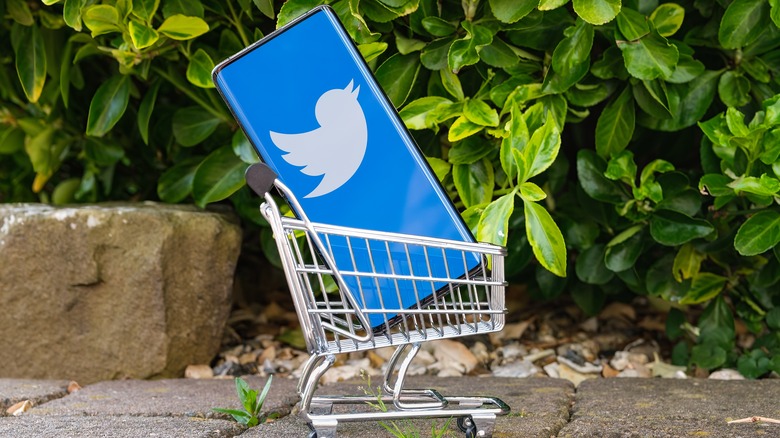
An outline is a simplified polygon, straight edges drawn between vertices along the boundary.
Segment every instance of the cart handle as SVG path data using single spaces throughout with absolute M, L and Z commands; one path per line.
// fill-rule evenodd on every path
M 277 177 L 276 173 L 266 164 L 260 162 L 250 165 L 245 172 L 245 178 L 248 185 L 258 196 L 262 197 L 271 190 Z
M 303 223 L 306 229 L 310 231 L 310 236 L 317 248 L 325 249 L 325 247 L 313 225 L 304 212 L 291 190 L 278 179 L 276 173 L 266 164 L 259 162 L 249 166 L 245 172 L 245 176 L 247 183 L 254 192 L 265 199 L 265 204 L 271 206 L 275 213 L 273 220 L 277 223 L 275 228 L 272 223 L 272 227 L 282 231 L 281 219 L 275 202 L 270 194 L 271 188 L 276 187 L 282 194 Z M 361 309 L 338 269 L 335 269 L 335 262 L 327 251 L 323 250 L 320 255 L 326 265 L 333 267 L 333 275 L 339 287 L 343 292 L 349 303 L 354 309 L 356 318 L 364 328 L 371 327 L 368 318 Z M 369 342 L 374 335 L 367 329 L 367 334 L 360 336 L 325 322 L 321 322 L 322 326 L 360 342 Z M 282 253 L 281 244 L 277 241 L 278 250 Z M 266 217 L 270 222 L 272 218 Z M 261 213 L 263 209 L 261 205 Z

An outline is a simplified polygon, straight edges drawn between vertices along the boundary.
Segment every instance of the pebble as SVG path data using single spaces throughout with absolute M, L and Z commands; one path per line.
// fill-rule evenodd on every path
M 525 347 L 518 343 L 512 343 L 503 347 L 501 350 L 505 359 L 510 360 L 526 355 L 527 351 Z
M 202 364 L 193 364 L 187 366 L 185 370 L 185 378 L 198 379 L 209 379 L 214 377 L 214 372 L 212 368 L 208 365 Z
M 521 360 L 517 361 L 513 361 L 495 368 L 492 373 L 494 376 L 503 377 L 524 378 L 533 376 L 539 372 L 539 369 L 531 362 L 527 360 Z
M 433 346 L 433 355 L 436 359 L 440 370 L 447 368 L 454 368 L 462 374 L 467 373 L 475 368 L 478 364 L 478 360 L 470 350 L 466 347 L 462 343 L 448 339 L 432 342 Z
M 712 372 L 709 377 L 709 379 L 722 380 L 745 380 L 745 377 L 736 370 L 732 369 L 724 369 L 726 368 L 720 370 Z
M 30 400 L 25 400 L 17 403 L 9 407 L 6 411 L 6 413 L 13 416 L 17 416 L 21 415 L 31 409 L 33 405 Z
M 602 370 L 602 366 L 589 363 L 585 362 L 583 364 L 579 364 L 567 358 L 562 356 L 558 356 L 557 360 L 560 364 L 564 365 L 573 370 L 579 373 L 584 374 L 599 374 Z
M 598 378 L 600 374 L 589 374 L 581 373 L 564 364 L 559 362 L 558 370 L 559 378 L 567 380 L 571 382 L 575 387 L 579 385 L 582 381 L 593 378 Z

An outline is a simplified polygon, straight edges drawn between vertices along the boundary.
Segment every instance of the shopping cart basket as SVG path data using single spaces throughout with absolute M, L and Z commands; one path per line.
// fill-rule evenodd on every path
M 510 409 L 502 400 L 492 397 L 443 396 L 434 389 L 404 389 L 406 373 L 422 342 L 498 331 L 502 329 L 505 315 L 503 262 L 506 250 L 495 245 L 456 241 L 311 223 L 294 195 L 267 166 L 258 162 L 247 170 L 247 182 L 265 201 L 260 208 L 262 215 L 270 223 L 310 357 L 303 367 L 298 386 L 300 399 L 299 412 L 312 431 L 310 437 L 326 438 L 335 437 L 338 422 L 431 418 L 456 418 L 458 425 L 467 437 L 491 437 L 496 415 L 506 415 Z M 335 354 L 369 350 L 389 346 L 397 347 L 386 367 L 381 397 L 387 411 L 359 409 L 377 402 L 377 398 L 365 395 L 314 395 L 321 377 L 335 363 Z M 408 308 L 365 306 L 361 296 L 366 280 L 379 289 L 382 294 L 398 294 L 401 287 L 413 288 L 418 297 L 426 290 L 437 290 L 428 301 L 418 298 L 416 305 Z M 379 260 L 400 249 L 409 258 L 422 255 L 428 263 L 426 272 L 399 272 L 377 269 Z M 454 253 L 465 264 L 476 257 L 482 261 L 480 268 L 458 277 L 447 275 L 450 271 L 463 272 L 457 269 L 432 270 L 430 260 L 445 264 L 452 263 Z M 345 243 L 347 248 L 371 248 L 364 252 L 351 251 L 352 269 L 335 268 L 333 248 L 334 241 Z M 297 218 L 285 216 L 270 191 L 274 186 L 297 214 Z M 383 322 L 379 330 L 369 322 L 378 318 Z M 348 404 L 352 410 L 334 409 L 334 405 L 341 408 Z M 368 261 L 356 261 L 356 257 L 368 257 Z

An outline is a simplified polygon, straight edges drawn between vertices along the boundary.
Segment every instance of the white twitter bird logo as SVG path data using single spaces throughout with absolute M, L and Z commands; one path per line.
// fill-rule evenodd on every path
M 319 185 L 304 198 L 312 198 L 327 194 L 339 188 L 351 178 L 359 167 L 365 154 L 367 143 L 367 124 L 363 110 L 357 99 L 360 87 L 353 88 L 353 80 L 345 88 L 328 90 L 321 95 L 315 106 L 315 116 L 320 127 L 308 132 L 293 134 L 270 132 L 271 139 L 278 148 L 286 152 L 282 157 L 291 165 L 302 166 L 301 173 L 311 176 L 323 176 Z

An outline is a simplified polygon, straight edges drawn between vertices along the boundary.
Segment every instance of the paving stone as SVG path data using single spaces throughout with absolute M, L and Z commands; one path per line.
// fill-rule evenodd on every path
M 563 428 L 558 436 L 566 438 L 583 437 L 654 437 L 706 437 L 710 438 L 729 437 L 780 436 L 780 424 L 760 423 L 726 424 L 728 421 L 756 416 L 780 419 L 780 380 L 739 381 L 724 381 L 693 379 L 621 379 L 597 379 L 585 381 L 578 387 L 571 422 Z
M 500 398 L 511 407 L 512 411 L 509 415 L 497 418 L 494 434 L 494 438 L 511 437 L 529 437 L 548 438 L 555 435 L 568 422 L 570 405 L 574 397 L 574 387 L 569 382 L 557 379 L 541 378 L 516 379 L 510 378 L 448 378 L 410 377 L 406 386 L 410 388 L 431 388 L 436 389 L 445 396 L 491 396 Z M 248 430 L 241 437 L 256 438 L 274 436 L 306 436 L 309 428 L 299 416 L 289 416 L 273 423 L 265 424 Z M 376 422 L 340 423 L 337 431 L 340 437 L 392 436 Z M 318 394 L 363 395 L 357 387 L 364 386 L 364 382 L 355 381 L 341 383 L 321 388 Z M 430 436 L 431 428 L 434 420 L 417 420 L 412 423 L 412 428 L 418 430 L 423 437 Z M 450 436 L 460 436 L 454 420 L 449 426 L 455 433 Z M 435 424 L 442 426 L 447 419 L 437 419 Z M 371 386 L 378 385 L 376 380 Z
M 67 395 L 67 391 L 68 381 L 58 380 L 39 380 L 17 379 L 6 379 L 0 378 L 0 417 L 5 416 L 7 408 L 23 400 L 30 400 L 34 405 L 38 405 L 47 401 Z
M 201 438 L 234 437 L 242 433 L 245 428 L 231 421 L 213 419 L 162 417 L 104 416 L 98 417 L 70 416 L 59 416 L 47 417 L 24 415 L 19 417 L 0 418 L 0 437 L 27 438 L 37 437 L 56 438 L 140 438 L 144 437 L 165 438 Z
M 215 407 L 240 409 L 240 403 L 236 394 L 234 381 L 230 379 L 171 379 L 153 381 L 129 380 L 100 382 L 86 387 L 64 398 L 52 401 L 29 411 L 29 415 L 45 416 L 64 415 L 115 416 L 130 415 L 135 416 L 164 417 L 168 416 L 179 417 L 231 418 L 227 415 L 211 411 Z M 278 378 L 273 381 L 264 409 L 269 412 L 275 412 L 286 416 L 297 401 L 296 385 L 298 381 Z M 262 390 L 266 380 L 257 376 L 244 378 L 252 389 Z

